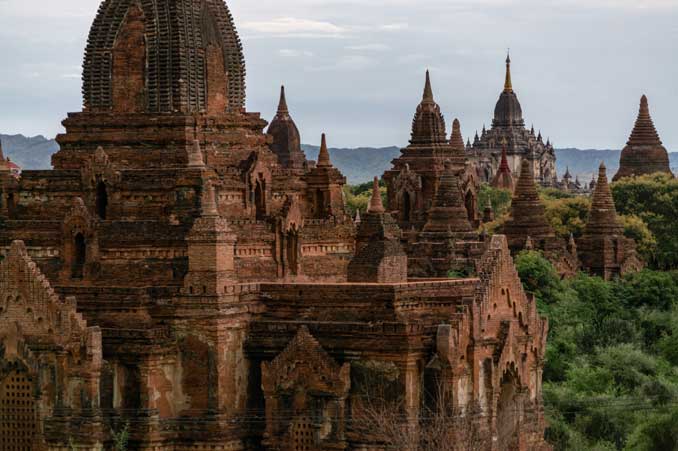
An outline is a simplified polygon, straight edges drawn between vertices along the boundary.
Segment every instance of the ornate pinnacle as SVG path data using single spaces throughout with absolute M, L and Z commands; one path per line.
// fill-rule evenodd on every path
M 285 85 L 281 86 L 280 98 L 278 108 L 278 114 L 288 114 L 289 112 L 286 100 L 285 91 L 285 87 L 283 86 Z
M 428 69 L 426 72 L 426 78 L 424 91 L 423 96 L 423 101 L 429 101 L 433 102 L 434 100 L 432 88 L 430 78 L 430 74 Z
M 510 66 L 511 66 L 510 54 L 507 54 L 506 65 L 506 74 L 504 90 L 506 92 L 511 92 L 513 91 L 512 86 L 511 74 L 511 70 Z
M 463 150 L 464 146 L 463 137 L 462 138 L 460 123 L 458 119 L 454 119 L 453 123 L 451 139 L 450 140 L 450 144 L 453 149 L 459 150 Z
M 330 167 L 332 166 L 329 153 L 326 142 L 326 136 L 323 132 L 321 139 L 321 145 L 317 165 L 319 167 Z
M 368 213 L 384 213 L 385 211 L 382 200 L 379 185 L 379 178 L 375 176 L 373 182 L 372 197 L 371 195 L 370 203 L 368 209 Z

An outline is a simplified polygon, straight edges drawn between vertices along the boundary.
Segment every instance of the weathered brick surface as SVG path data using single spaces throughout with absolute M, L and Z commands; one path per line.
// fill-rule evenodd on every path
M 439 108 L 433 100 L 429 80 L 414 122 L 412 142 L 388 174 L 390 211 L 380 206 L 378 188 L 358 230 L 346 211 L 342 193 L 345 177 L 332 165 L 324 135 L 318 162 L 308 162 L 298 148 L 298 133 L 283 98 L 272 130 L 258 114 L 244 112 L 244 66 L 240 45 L 227 9 L 221 0 L 109 0 L 103 3 L 91 31 L 84 66 L 84 111 L 68 115 L 52 171 L 25 171 L 19 179 L 0 174 L 0 218 L 5 226 L 0 232 L 0 306 L 0 377 L 24 366 L 38 386 L 36 400 L 44 433 L 36 438 L 36 449 L 65 450 L 70 439 L 87 449 L 111 448 L 113 431 L 130 424 L 130 448 L 144 450 L 231 450 L 298 449 L 297 432 L 313 442 L 313 449 L 381 450 L 378 437 L 360 427 L 362 376 L 378 383 L 384 376 L 379 369 L 392 369 L 394 396 L 404 399 L 404 413 L 415 425 L 431 379 L 444 380 L 460 412 L 481 409 L 472 426 L 483 433 L 485 449 L 544 449 L 541 381 L 547 325 L 537 314 L 534 301 L 523 293 L 504 237 L 481 238 L 474 232 L 476 179 L 467 166 L 457 120 L 448 142 Z M 450 268 L 470 269 L 468 278 L 442 279 Z M 407 280 L 413 262 L 421 278 Z

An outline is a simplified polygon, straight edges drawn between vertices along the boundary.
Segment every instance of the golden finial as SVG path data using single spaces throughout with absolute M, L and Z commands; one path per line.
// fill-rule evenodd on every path
M 510 48 L 508 54 L 507 52 L 506 67 L 506 75 L 504 91 L 507 92 L 511 92 L 513 91 L 512 87 L 511 72 L 510 65 L 511 67 L 510 52 Z

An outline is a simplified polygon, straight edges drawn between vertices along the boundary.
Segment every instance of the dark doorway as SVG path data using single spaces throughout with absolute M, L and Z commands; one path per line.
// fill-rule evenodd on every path
M 96 210 L 97 214 L 102 220 L 106 220 L 107 218 L 108 197 L 106 184 L 103 182 L 98 182 L 96 190 Z
M 74 251 L 72 269 L 72 279 L 82 279 L 84 272 L 84 268 L 86 261 L 86 242 L 84 237 L 82 233 L 76 233 L 74 240 Z
M 258 220 L 262 220 L 266 217 L 265 199 L 265 189 L 263 185 L 265 182 L 259 179 L 256 183 L 254 197 L 255 197 L 256 219 Z
M 406 192 L 403 195 L 403 208 L 402 206 L 403 214 L 403 220 L 406 222 L 410 222 L 411 220 L 412 205 L 410 193 Z
M 318 189 L 315 194 L 315 208 L 316 218 L 320 219 L 324 217 L 326 208 L 325 207 L 325 196 L 322 190 Z
M 467 211 L 468 220 L 473 224 L 476 219 L 476 202 L 475 197 L 470 189 L 466 194 L 465 199 L 465 204 Z
M 298 275 L 298 232 L 290 232 L 287 236 L 287 250 L 288 269 L 290 275 Z

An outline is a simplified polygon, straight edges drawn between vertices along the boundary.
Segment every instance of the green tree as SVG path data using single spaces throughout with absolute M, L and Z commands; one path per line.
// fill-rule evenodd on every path
M 653 267 L 660 269 L 678 268 L 678 220 L 678 180 L 673 178 L 666 174 L 657 173 L 640 177 L 626 178 L 612 184 L 612 190 L 618 212 L 624 215 L 633 215 L 639 217 L 645 223 L 656 239 L 657 243 L 656 253 L 649 262 Z

